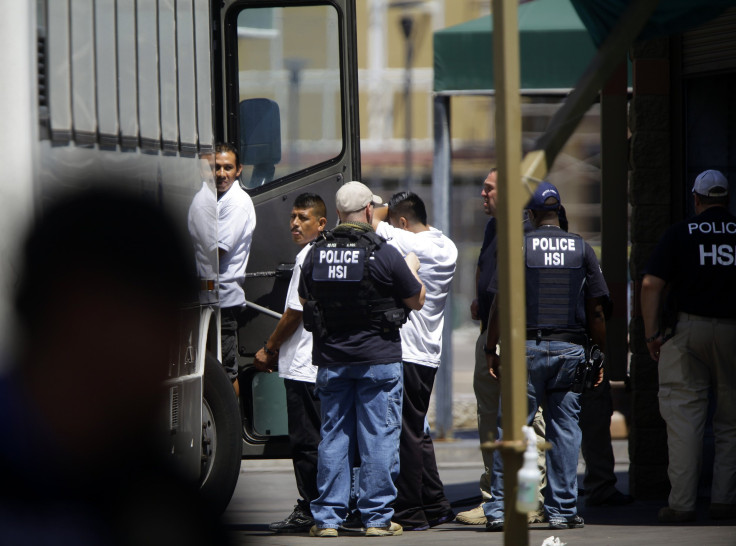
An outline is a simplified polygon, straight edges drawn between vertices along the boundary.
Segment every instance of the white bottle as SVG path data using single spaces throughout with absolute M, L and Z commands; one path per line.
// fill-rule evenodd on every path
M 518 512 L 525 513 L 536 511 L 538 507 L 538 500 L 537 495 L 541 477 L 537 464 L 537 446 L 536 435 L 532 427 L 527 426 L 523 426 L 522 430 L 526 438 L 527 446 L 523 456 L 524 462 L 522 467 L 517 473 L 518 490 L 516 504 L 516 508 Z

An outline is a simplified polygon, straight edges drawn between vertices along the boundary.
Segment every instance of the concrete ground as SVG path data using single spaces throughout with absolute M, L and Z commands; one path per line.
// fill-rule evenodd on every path
M 697 522 L 683 525 L 660 525 L 657 520 L 657 513 L 665 501 L 637 501 L 625 507 L 585 507 L 585 496 L 580 496 L 578 509 L 585 521 L 585 528 L 553 532 L 543 524 L 530 525 L 527 545 L 540 546 L 549 537 L 556 537 L 569 546 L 660 546 L 736 546 L 736 521 L 715 522 L 708 519 L 706 499 L 700 499 Z M 305 533 L 276 535 L 268 531 L 268 523 L 285 518 L 291 511 L 296 499 L 296 489 L 290 461 L 265 460 L 261 461 L 244 461 L 237 489 L 224 518 L 230 536 L 235 544 L 301 546 L 318 541 Z M 476 506 L 479 501 L 478 479 L 482 469 L 477 431 L 460 431 L 455 440 L 435 443 L 438 465 L 446 494 L 456 513 Z M 437 544 L 456 546 L 461 542 L 464 546 L 504 544 L 504 533 L 486 533 L 483 527 L 450 523 L 422 532 L 409 532 L 391 539 L 405 545 L 427 546 Z M 619 490 L 628 492 L 628 446 L 626 440 L 615 440 L 613 444 Z M 330 544 L 353 544 L 362 537 L 351 535 L 330 539 Z M 579 483 L 582 483 L 583 461 L 579 466 Z

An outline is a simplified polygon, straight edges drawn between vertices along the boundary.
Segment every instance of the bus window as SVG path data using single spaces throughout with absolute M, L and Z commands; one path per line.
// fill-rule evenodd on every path
M 344 147 L 340 78 L 339 20 L 337 10 L 331 5 L 245 8 L 237 14 L 237 54 L 238 120 L 237 138 L 244 170 L 241 179 L 245 188 L 254 189 L 271 184 L 291 174 L 329 162 L 339 157 Z

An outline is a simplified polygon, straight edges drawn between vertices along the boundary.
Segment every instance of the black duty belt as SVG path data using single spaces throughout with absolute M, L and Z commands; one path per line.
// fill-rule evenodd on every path
M 527 329 L 527 334 L 526 339 L 537 341 L 537 343 L 544 341 L 560 341 L 579 345 L 586 346 L 588 339 L 585 333 L 563 332 L 547 329 Z

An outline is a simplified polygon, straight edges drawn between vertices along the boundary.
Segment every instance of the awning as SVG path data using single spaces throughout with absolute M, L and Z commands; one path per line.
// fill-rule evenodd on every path
M 662 0 L 657 7 L 637 39 L 647 39 L 664 35 L 679 33 L 699 25 L 716 17 L 727 8 L 736 5 L 736 1 L 732 0 Z M 600 45 L 618 20 L 628 5 L 630 0 L 571 0 L 596 44 Z
M 595 54 L 596 47 L 591 36 L 569 0 L 535 0 L 520 5 L 518 9 L 521 67 L 521 89 L 523 93 L 566 92 L 573 87 Z M 487 91 L 493 89 L 492 35 L 492 16 L 490 15 L 434 32 L 434 92 L 473 91 Z

